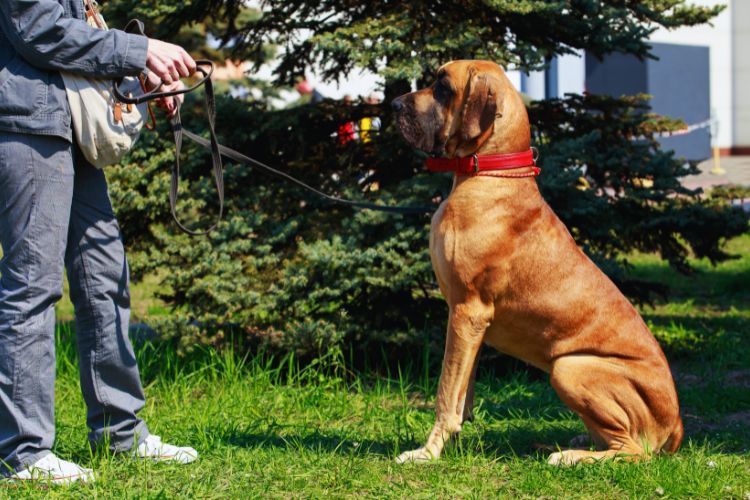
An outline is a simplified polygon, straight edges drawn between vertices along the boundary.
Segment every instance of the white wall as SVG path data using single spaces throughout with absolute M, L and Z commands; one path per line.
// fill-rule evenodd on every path
M 736 144 L 735 131 L 735 118 L 733 106 L 733 76 L 732 18 L 734 14 L 734 5 L 729 5 L 723 12 L 712 21 L 712 25 L 704 25 L 682 28 L 671 31 L 661 28 L 653 34 L 650 39 L 655 42 L 690 45 L 708 46 L 710 53 L 710 102 L 712 111 L 718 120 L 718 132 L 714 145 L 723 148 L 731 147 Z M 727 0 L 692 0 L 692 4 L 708 6 L 728 4 Z M 734 0 L 734 4 L 745 4 L 745 9 L 749 8 L 750 0 Z M 746 51 L 750 50 L 750 44 L 745 44 Z
M 350 95 L 355 99 L 360 96 L 365 97 L 371 93 L 378 91 L 382 93 L 384 82 L 380 77 L 368 71 L 354 71 L 339 83 L 333 82 L 323 82 L 319 76 L 312 72 L 308 73 L 308 79 L 313 86 L 324 95 L 331 98 L 338 99 L 342 98 L 346 95 Z
M 529 73 L 521 73 L 521 85 L 520 90 L 529 96 L 532 100 L 540 100 L 545 98 L 545 71 L 533 71 Z
M 521 73 L 519 70 L 506 68 L 506 74 L 508 78 L 515 88 L 516 90 L 521 91 Z
M 558 57 L 558 84 L 557 95 L 562 97 L 567 93 L 571 93 L 582 94 L 585 90 L 585 55 L 583 50 L 576 49 L 576 53 L 563 55 Z

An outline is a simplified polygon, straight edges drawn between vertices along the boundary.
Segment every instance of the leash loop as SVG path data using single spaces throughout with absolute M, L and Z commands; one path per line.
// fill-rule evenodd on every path
M 203 231 L 198 231 L 187 228 L 178 218 L 176 209 L 180 178 L 180 159 L 183 141 L 183 129 L 181 119 L 179 102 L 174 116 L 170 122 L 174 137 L 175 147 L 175 161 L 172 167 L 170 188 L 169 195 L 170 209 L 172 216 L 179 229 L 190 235 L 197 236 L 206 235 L 216 228 L 223 216 L 225 195 L 222 160 L 215 131 L 215 124 L 216 108 L 214 91 L 211 79 L 214 69 L 214 63 L 209 60 L 196 60 L 196 71 L 203 75 L 197 83 L 183 89 L 163 92 L 159 91 L 163 85 L 162 80 L 152 91 L 146 91 L 144 78 L 140 78 L 144 93 L 138 96 L 126 95 L 118 88 L 123 79 L 113 80 L 113 94 L 116 100 L 126 105 L 135 105 L 149 102 L 156 99 L 176 96 L 190 93 L 204 86 L 205 104 L 210 140 L 206 146 L 211 151 L 212 170 L 219 201 L 219 211 L 216 221 L 207 229 Z M 145 36 L 145 28 L 142 21 L 135 19 L 128 22 L 125 28 L 126 32 L 139 34 Z
M 225 191 L 221 155 L 215 129 L 215 117 L 216 113 L 214 89 L 208 72 L 204 82 L 205 88 L 204 92 L 206 112 L 210 139 L 206 147 L 211 151 L 212 170 L 219 201 L 219 212 L 215 221 L 208 229 L 201 231 L 192 230 L 183 225 L 177 216 L 176 207 L 178 196 L 180 173 L 180 159 L 182 147 L 184 130 L 181 121 L 180 107 L 178 103 L 176 112 L 170 123 L 172 127 L 175 143 L 175 161 L 172 168 L 171 183 L 169 195 L 170 207 L 174 221 L 183 232 L 193 236 L 200 236 L 208 234 L 217 227 L 223 217 L 225 197 Z
M 125 95 L 120 91 L 119 85 L 123 80 L 115 80 L 113 83 L 113 95 L 121 102 L 127 104 L 139 104 L 160 98 L 172 97 L 193 92 L 210 81 L 211 76 L 214 70 L 214 66 L 212 62 L 208 60 L 196 60 L 196 71 L 203 75 L 199 81 L 193 85 L 184 89 L 164 92 L 158 92 L 163 85 L 162 81 L 153 89 L 139 96 Z M 209 67 L 205 69 L 203 66 Z

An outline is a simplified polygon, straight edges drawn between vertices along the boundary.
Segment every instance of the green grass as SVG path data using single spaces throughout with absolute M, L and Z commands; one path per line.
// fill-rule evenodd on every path
M 638 464 L 604 463 L 559 469 L 545 465 L 546 445 L 566 447 L 570 439 L 585 430 L 579 420 L 561 404 L 542 374 L 524 370 L 502 378 L 482 370 L 477 380 L 477 417 L 435 464 L 398 466 L 392 461 L 399 452 L 420 445 L 432 426 L 437 367 L 426 380 L 416 368 L 381 376 L 346 373 L 334 357 L 301 369 L 292 358 L 272 360 L 262 355 L 242 360 L 230 353 L 201 352 L 182 360 L 163 344 L 146 344 L 136 349 L 149 400 L 142 414 L 152 430 L 171 442 L 190 444 L 201 452 L 200 461 L 187 467 L 139 462 L 105 454 L 91 455 L 86 442 L 85 409 L 79 390 L 71 327 L 63 325 L 58 332 L 57 433 L 55 453 L 97 469 L 98 483 L 68 489 L 0 486 L 0 496 L 134 498 L 176 498 L 329 497 L 568 497 L 591 498 L 638 497 L 748 498 L 750 491 L 750 275 L 750 235 L 731 241 L 729 249 L 743 257 L 714 267 L 698 261 L 699 273 L 690 278 L 680 277 L 652 256 L 634 256 L 635 273 L 673 285 L 675 294 L 667 301 L 642 309 L 675 369 L 688 434 L 681 452 Z

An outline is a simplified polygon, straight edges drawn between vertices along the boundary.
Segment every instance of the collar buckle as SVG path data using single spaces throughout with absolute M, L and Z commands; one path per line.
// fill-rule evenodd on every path
M 472 155 L 473 163 L 473 173 L 476 174 L 479 172 L 479 159 L 477 154 L 476 153 Z

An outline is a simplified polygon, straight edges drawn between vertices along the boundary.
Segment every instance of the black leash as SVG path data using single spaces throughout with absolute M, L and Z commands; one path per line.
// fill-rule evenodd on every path
M 210 78 L 215 68 L 210 60 L 196 60 L 197 70 L 204 76 L 191 87 L 176 91 L 160 92 L 161 84 L 152 90 L 136 97 L 124 95 L 119 88 L 120 80 L 113 83 L 113 94 L 120 101 L 126 104 L 139 104 L 163 97 L 171 97 L 192 92 L 201 86 L 205 87 L 205 103 L 209 134 L 209 140 L 183 128 L 181 120 L 179 106 L 171 122 L 176 148 L 176 156 L 171 175 L 171 186 L 169 196 L 171 213 L 178 227 L 189 235 L 206 235 L 216 228 L 223 216 L 225 196 L 222 159 L 222 155 L 239 163 L 255 166 L 265 171 L 295 184 L 329 202 L 354 208 L 374 210 L 395 214 L 410 215 L 432 213 L 436 207 L 389 206 L 345 199 L 325 193 L 284 172 L 229 148 L 219 144 L 216 137 L 215 126 L 216 105 L 213 85 Z M 183 135 L 205 148 L 210 150 L 212 159 L 212 169 L 219 200 L 219 213 L 214 224 L 204 231 L 194 231 L 183 225 L 178 218 L 176 211 L 180 174 L 180 159 L 183 140 Z M 125 31 L 143 34 L 144 27 L 142 21 L 132 20 L 126 26 Z
M 237 162 L 255 166 L 267 172 L 287 180 L 320 197 L 332 203 L 363 209 L 375 210 L 390 213 L 407 215 L 410 214 L 423 214 L 435 212 L 436 207 L 391 206 L 365 202 L 361 202 L 338 197 L 327 194 L 280 170 L 274 168 L 258 160 L 249 157 L 232 149 L 219 144 L 219 150 L 222 155 Z M 210 147 L 210 141 L 192 132 L 182 129 L 184 135 L 200 145 L 207 148 Z

